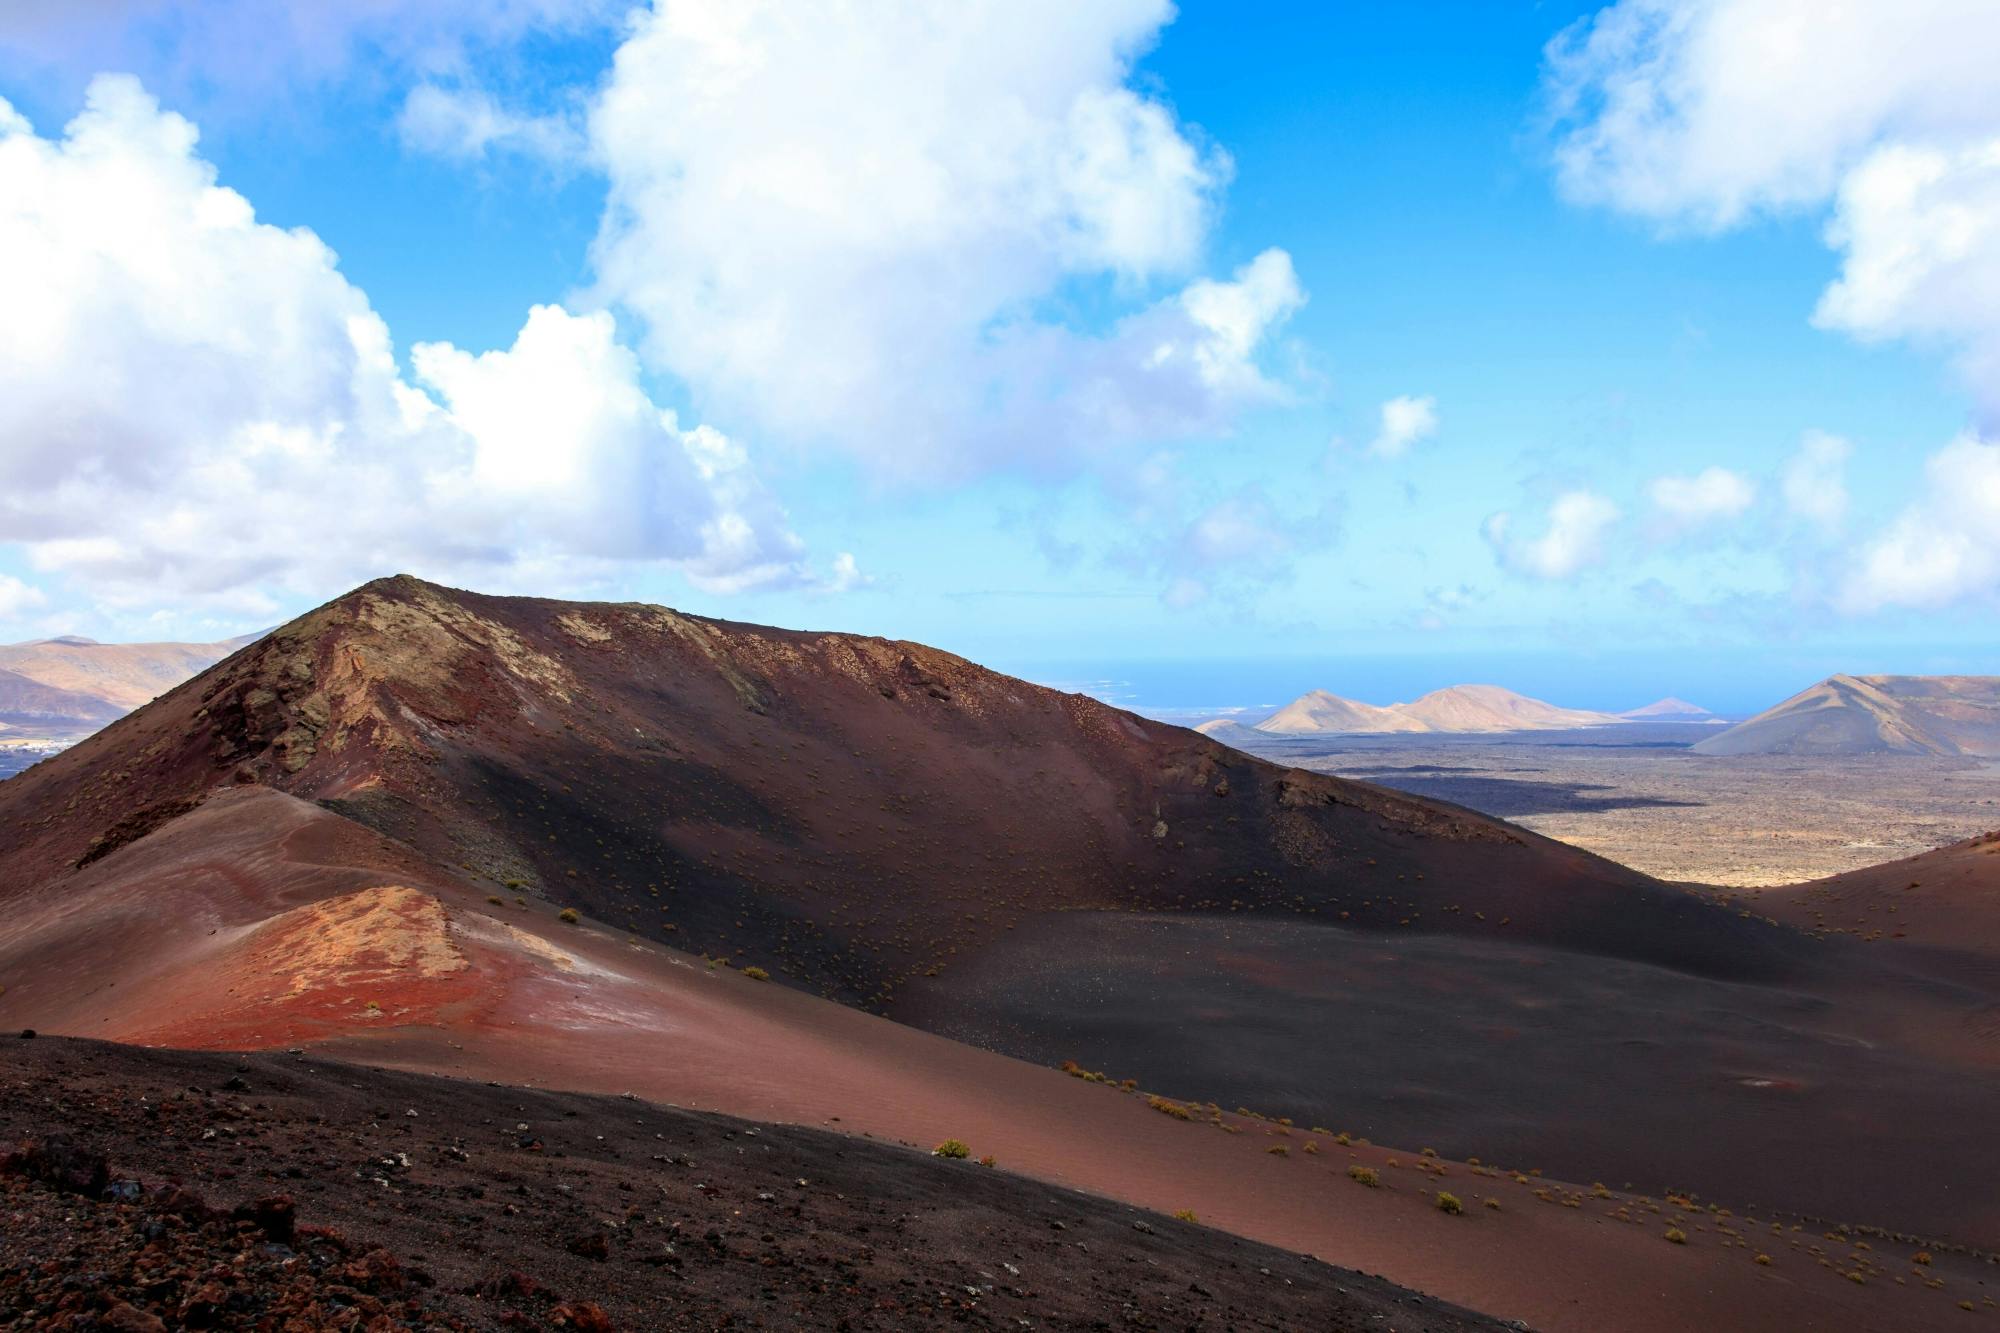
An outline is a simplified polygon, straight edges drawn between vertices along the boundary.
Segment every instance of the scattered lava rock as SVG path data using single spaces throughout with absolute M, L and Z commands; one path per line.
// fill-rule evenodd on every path
M 407 1328 L 472 1329 L 479 1323 L 450 1314 L 425 1297 L 415 1274 L 382 1249 L 360 1249 L 329 1229 L 297 1229 L 293 1200 L 277 1195 L 227 1210 L 212 1207 L 184 1186 L 112 1188 L 106 1160 L 59 1135 L 46 1135 L 0 1158 L 0 1209 L 8 1223 L 0 1237 L 0 1327 L 163 1333 L 168 1329 L 393 1330 Z
M 20 1144 L 0 1158 L 0 1328 L 387 1333 L 400 1329 L 659 1330 L 1167 1329 L 1451 1333 L 1507 1327 L 1366 1276 L 1208 1229 L 1170 1224 L 1109 1201 L 1068 1194 L 1051 1210 L 1049 1186 L 997 1170 L 968 1173 L 921 1152 L 800 1127 L 763 1125 L 617 1098 L 487 1086 L 341 1064 L 306 1052 L 221 1056 L 57 1038 L 11 1049 L 0 1069 L 0 1142 Z M 240 1061 L 254 1095 L 219 1091 Z M 411 1164 L 390 1174 L 353 1169 L 387 1157 Z M 530 1131 L 544 1150 L 523 1154 L 513 1144 Z
M 109 1181 L 108 1165 L 103 1157 L 80 1148 L 64 1134 L 52 1134 L 25 1141 L 15 1150 L 0 1158 L 0 1174 L 18 1175 L 60 1191 L 94 1197 L 102 1194 Z
M 600 1262 L 608 1260 L 610 1256 L 609 1238 L 602 1232 L 593 1232 L 571 1238 L 565 1242 L 565 1249 L 570 1253 L 579 1257 Z

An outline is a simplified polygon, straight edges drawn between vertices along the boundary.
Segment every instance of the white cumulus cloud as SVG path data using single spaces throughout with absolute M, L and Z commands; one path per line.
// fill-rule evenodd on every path
M 2000 122 L 2000 85 L 1991 76 L 2000 46 L 2000 9 L 1983 0 L 1622 0 L 1564 31 L 1547 49 L 1546 86 L 1561 124 L 1556 157 L 1562 185 L 1573 196 L 1661 219 L 1715 227 L 1731 225 L 1752 211 L 1817 206 L 1835 189 L 1845 173 L 1883 141 L 1949 140 L 1989 131 Z
M 46 603 L 46 597 L 38 588 L 10 575 L 0 574 L 0 623 L 4 623 L 17 617 L 29 610 L 41 607 Z
M 62 138 L 41 138 L 10 110 L 0 114 L 0 287 L 9 305 L 0 325 L 0 530 L 35 566 L 110 604 L 155 603 L 162 594 L 255 606 L 276 590 L 321 594 L 396 567 L 510 584 L 587 579 L 631 561 L 664 562 L 713 587 L 806 579 L 799 543 L 738 446 L 706 427 L 685 428 L 646 398 L 636 356 L 617 342 L 611 316 L 536 307 L 510 348 L 475 355 L 441 343 L 413 349 L 414 378 L 399 371 L 386 325 L 315 234 L 258 223 L 248 200 L 217 183 L 189 121 L 162 111 L 133 78 L 100 77 Z
M 1973 599 L 1992 600 L 2000 591 L 2000 443 L 1966 433 L 1926 460 L 1922 494 L 1863 546 L 1855 569 L 1838 599 L 1847 611 L 1868 612 L 1894 607 L 1935 608 Z
M 1648 495 L 1657 512 L 1673 527 L 1684 530 L 1739 516 L 1749 509 L 1756 499 L 1756 485 L 1742 475 L 1717 466 L 1711 466 L 1692 476 L 1665 476 L 1654 479 L 1648 486 Z
M 1238 409 L 1276 393 L 1258 358 L 1304 295 L 1285 252 L 1270 250 L 1223 279 L 1184 280 L 1198 263 L 1229 162 L 1179 123 L 1165 102 L 1127 86 L 1132 64 L 1172 14 L 1167 0 L 1118 0 L 1096 5 L 976 0 L 935 9 L 882 2 L 820 7 L 767 0 L 684 0 L 639 12 L 591 116 L 592 151 L 610 181 L 608 210 L 594 251 L 598 295 L 640 316 L 648 360 L 686 381 L 711 412 L 766 427 L 792 441 L 832 443 L 897 475 L 951 476 L 1002 463 L 1063 467 L 1099 447 L 1225 429 Z
M 1903 337 L 1941 344 L 1956 351 L 1970 382 L 1989 411 L 2000 413 L 2000 116 L 1996 116 L 1994 137 L 1959 149 L 1890 145 L 1865 158 L 1843 181 L 1828 235 L 1844 257 L 1840 278 L 1826 290 L 1814 315 L 1817 323 L 1868 339 Z M 2000 42 L 1990 53 L 2000 63 Z
M 512 153 L 561 164 L 580 158 L 586 149 L 583 128 L 572 118 L 560 113 L 528 114 L 503 106 L 486 90 L 476 87 L 446 87 L 426 82 L 409 92 L 396 124 L 404 144 L 414 150 L 450 159 L 475 161 L 500 153 Z
M 1618 506 L 1607 498 L 1587 490 L 1570 490 L 1559 495 L 1549 506 L 1546 521 L 1538 535 L 1525 536 L 1518 532 L 1511 513 L 1503 511 L 1488 517 L 1482 533 L 1502 567 L 1534 577 L 1552 580 L 1567 580 L 1603 559 L 1605 540 L 1622 515 Z
M 1848 440 L 1820 431 L 1809 431 L 1803 436 L 1799 448 L 1783 465 L 1780 484 L 1786 507 L 1791 514 L 1828 531 L 1837 530 L 1845 519 L 1849 503 L 1845 469 L 1854 449 Z
M 1556 165 L 1567 195 L 1669 223 L 1720 231 L 1754 215 L 1834 208 L 1826 239 L 1841 255 L 1841 275 L 1820 300 L 1815 321 L 1866 338 L 1908 337 L 1941 344 L 1960 358 L 1987 414 L 2000 418 L 2000 78 L 2000 5 L 1978 0 L 1621 0 L 1567 31 L 1547 48 L 1546 84 L 1558 118 Z
M 1379 409 L 1379 428 L 1369 447 L 1370 451 L 1379 457 L 1390 458 L 1400 457 L 1414 445 L 1433 436 L 1437 430 L 1439 423 L 1435 397 L 1427 396 L 1398 396 L 1385 401 Z

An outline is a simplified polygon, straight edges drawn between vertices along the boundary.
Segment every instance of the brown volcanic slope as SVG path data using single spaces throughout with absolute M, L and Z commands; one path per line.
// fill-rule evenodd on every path
M 294 623 L 71 751 L 0 787 L 0 1024 L 204 1046 L 358 1041 L 354 1054 L 432 1068 L 451 1058 L 558 1079 L 661 1078 L 658 1034 L 691 1041 L 682 965 L 609 980 L 546 957 L 551 910 L 535 904 L 543 935 L 509 934 L 515 896 L 574 906 L 628 933 L 768 967 L 780 979 L 1047 1065 L 1070 1056 L 1164 1091 L 1586 1178 L 1692 1190 L 1992 1243 L 2000 1178 L 1982 1116 L 2000 1097 L 1992 1043 L 1959 1038 L 1991 992 L 1941 960 L 1812 937 L 1465 811 L 1263 763 L 1182 730 L 1009 679 L 919 645 L 732 625 L 655 609 L 478 597 L 402 579 L 374 583 Z M 746 1114 L 796 1117 L 924 1085 L 962 1046 L 907 1048 L 836 1025 L 813 1009 L 807 1037 L 718 1016 L 716 1102 Z M 1059 1122 L 1004 1153 L 1040 1173 L 1084 1180 Z M 979 1108 L 992 1093 L 966 1094 L 926 1134 L 1007 1125 Z M 1093 1189 L 1128 1190 L 1135 1166 L 1088 1166 Z M 1059 1104 L 1041 1085 L 1017 1118 Z
M 515 884 L 653 938 L 771 966 L 796 984 L 872 1005 L 1039 913 L 1088 909 L 1244 912 L 1392 927 L 1407 919 L 1456 934 L 1505 936 L 1731 976 L 1785 976 L 1800 943 L 1600 859 L 1468 811 L 1262 762 L 1180 729 L 1012 679 L 918 644 L 737 625 L 647 607 L 485 597 L 402 579 L 378 581 L 296 621 L 69 752 L 0 788 L 0 821 L 27 830 L 0 858 L 3 882 L 17 888 L 52 876 L 220 785 L 250 780 L 317 801 L 492 882 Z
M 306 1214 L 446 1273 L 500 1251 L 543 1263 L 595 1214 L 620 1270 L 584 1292 L 560 1269 L 558 1291 L 606 1300 L 660 1291 L 632 1269 L 676 1220 L 760 1265 L 693 1275 L 703 1297 L 730 1302 L 771 1283 L 761 1258 L 804 1259 L 794 1228 L 748 1220 L 801 1179 L 837 1195 L 810 1224 L 874 1286 L 914 1263 L 906 1237 L 982 1233 L 1035 1291 L 1061 1290 L 1077 1270 L 1036 1246 L 1014 1251 L 1018 1224 L 979 1221 L 986 1202 L 1015 1214 L 1026 1195 L 978 1194 L 970 1213 L 913 1184 L 914 1170 L 832 1144 L 761 1186 L 727 1141 L 647 1147 L 642 1104 L 590 1105 L 533 1091 L 422 1086 L 319 1064 L 319 1053 L 371 1065 L 609 1094 L 861 1134 L 922 1148 L 954 1136 L 1043 1185 L 1058 1247 L 1101 1252 L 1115 1238 L 1078 1225 L 1106 1211 L 1067 1193 L 1076 1188 L 1164 1213 L 1192 1208 L 1209 1224 L 1554 1330 L 1920 1330 L 1986 1290 L 1984 1257 L 1944 1242 L 1847 1229 L 1788 1213 L 1712 1212 L 1693 1204 L 1403 1153 L 1180 1103 L 1165 1115 L 1142 1094 L 1006 1060 L 583 922 L 564 924 L 549 905 L 487 894 L 352 821 L 260 785 L 226 790 L 0 916 L 0 1025 L 203 1047 L 313 1048 L 311 1068 L 272 1054 L 221 1080 L 187 1062 L 98 1050 L 42 1059 L 43 1043 L 0 1042 L 0 1126 L 25 1134 L 64 1128 L 110 1153 L 119 1170 L 182 1177 L 224 1205 L 277 1188 L 299 1194 Z M 1918 1245 L 1935 1254 L 1937 1290 L 1892 1283 Z M 1141 1287 L 1150 1306 L 1184 1283 L 1222 1291 L 1191 1251 L 1171 1288 Z M 622 1158 L 643 1171 L 623 1209 L 601 1211 Z M 61 1207 L 36 1225 L 36 1244 L 61 1243 Z M 628 1213 L 665 1193 L 676 1215 Z M 1434 1206 L 1438 1188 L 1466 1202 L 1456 1217 Z M 733 1148 L 755 1157 L 764 1140 L 743 1130 Z M 1349 1167 L 1376 1172 L 1374 1189 L 1349 1179 Z
M 1773 915 L 1819 934 L 1838 933 L 1897 945 L 1901 951 L 1938 949 L 1957 959 L 1983 961 L 1996 970 L 1989 975 L 2000 982 L 2000 830 L 1908 858 L 1799 885 L 1753 892 L 1759 906 Z M 2000 1039 L 2000 1010 L 1995 1011 L 1992 1035 Z

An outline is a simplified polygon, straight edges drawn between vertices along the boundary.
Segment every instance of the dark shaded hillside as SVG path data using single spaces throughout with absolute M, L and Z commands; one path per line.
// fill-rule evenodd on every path
M 1803 947 L 1791 932 L 1741 918 L 1602 860 L 1467 811 L 1254 760 L 1193 733 L 999 675 L 920 644 L 734 625 L 652 607 L 484 597 L 401 578 L 375 582 L 302 618 L 0 791 L 0 821 L 21 831 L 0 859 L 8 893 L 20 893 L 136 836 L 221 784 L 259 782 L 323 803 L 508 891 L 538 893 L 645 936 L 763 966 L 796 984 L 870 1006 L 888 1006 L 911 979 L 948 977 L 955 962 L 1039 913 L 1084 909 L 1271 914 L 1372 928 L 1505 936 L 1740 978 L 1785 975 Z

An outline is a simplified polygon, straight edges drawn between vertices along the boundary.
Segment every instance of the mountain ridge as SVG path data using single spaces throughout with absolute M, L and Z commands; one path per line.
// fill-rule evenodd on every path
M 64 728 L 101 724 L 120 716 L 123 711 L 107 701 L 92 695 L 52 685 L 0 666 L 0 720 L 15 725 L 51 724 Z
M 1713 720 L 1716 716 L 1713 712 L 1675 696 L 1667 696 L 1641 707 L 1620 712 L 1615 716 L 1629 720 L 1655 720 L 1664 721 L 1693 720 Z
M 1822 755 L 1904 754 L 1943 757 L 2000 757 L 2000 677 L 1948 676 L 1851 675 L 1842 673 L 1826 679 L 1692 747 L 1696 753 L 1719 756 L 1766 754 Z
M 45 686 L 96 701 L 103 706 L 90 715 L 99 722 L 132 711 L 260 637 L 252 634 L 209 643 L 153 642 L 105 644 L 82 636 L 66 635 L 0 646 L 0 671 L 10 672 Z
M 1271 735 L 1345 734 L 1470 734 L 1528 730 L 1571 729 L 1617 724 L 1623 718 L 1602 712 L 1562 708 L 1496 685 L 1472 684 L 1440 688 L 1411 701 L 1379 706 L 1348 699 L 1316 688 L 1254 725 L 1253 730 Z

